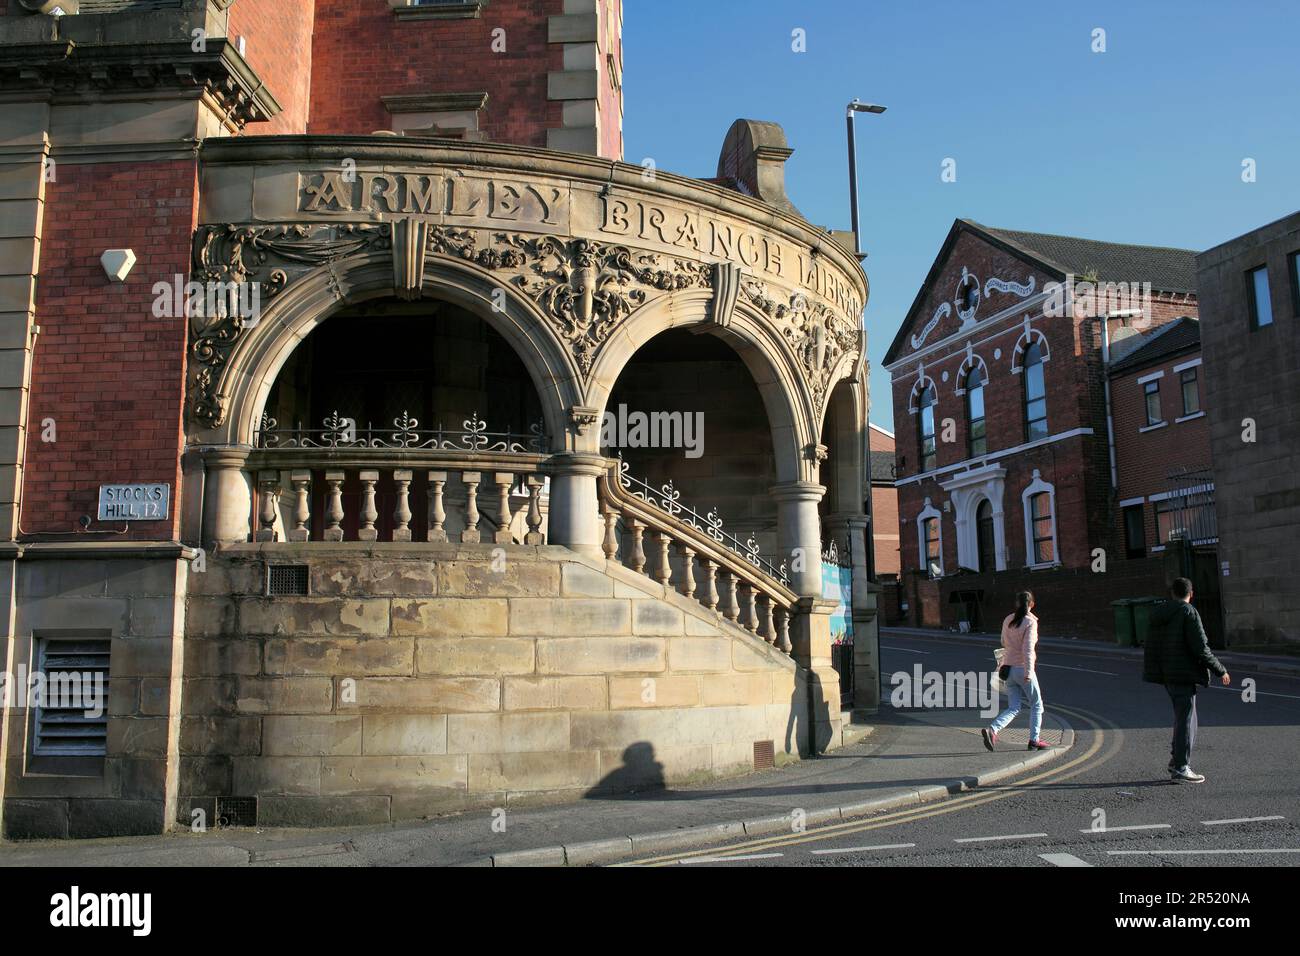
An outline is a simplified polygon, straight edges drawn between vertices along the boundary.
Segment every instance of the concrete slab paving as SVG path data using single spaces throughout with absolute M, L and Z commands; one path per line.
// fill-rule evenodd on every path
M 504 815 L 481 811 L 384 826 L 319 829 L 237 829 L 100 840 L 0 842 L 0 866 L 395 866 L 428 865 L 586 865 L 611 862 L 633 853 L 676 849 L 784 829 L 799 818 L 809 826 L 938 798 L 1059 758 L 1073 744 L 1073 733 L 1064 720 L 1048 711 L 1043 737 L 1060 746 L 1038 754 L 1025 751 L 1026 731 L 1009 727 L 996 754 L 983 749 L 977 730 L 987 722 L 975 710 L 945 711 L 886 711 L 873 721 L 873 732 L 857 743 L 821 757 L 728 780 L 617 797 L 601 796 L 570 803 L 505 811 Z

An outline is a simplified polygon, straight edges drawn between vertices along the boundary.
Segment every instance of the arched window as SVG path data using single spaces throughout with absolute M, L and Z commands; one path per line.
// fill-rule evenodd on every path
M 997 569 L 993 508 L 991 502 L 985 498 L 977 508 L 976 517 L 978 556 L 978 571 L 983 572 L 989 572 Z
M 919 429 L 919 471 L 924 472 L 932 470 L 937 466 L 937 454 L 935 424 L 935 406 L 937 402 L 937 391 L 931 382 L 922 391 L 918 405 L 920 414 Z
M 1035 468 L 1030 483 L 1022 493 L 1022 505 L 1024 510 L 1025 532 L 1026 564 L 1031 567 L 1048 566 L 1060 563 L 1057 531 L 1055 487 L 1041 478 L 1040 472 Z
M 1025 437 L 1027 442 L 1048 437 L 1048 431 L 1043 354 L 1040 340 L 1036 340 L 1025 348 L 1023 360 Z
M 967 409 L 968 433 L 968 457 L 977 457 L 986 454 L 987 447 L 985 423 L 984 394 L 985 375 L 981 366 L 973 365 L 965 377 L 965 386 Z

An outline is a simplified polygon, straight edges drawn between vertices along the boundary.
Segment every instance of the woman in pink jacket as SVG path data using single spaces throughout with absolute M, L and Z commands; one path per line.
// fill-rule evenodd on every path
M 993 751 L 1000 731 L 1013 721 L 1021 709 L 1023 700 L 1027 698 L 1030 704 L 1030 730 L 1028 750 L 1045 750 L 1052 746 L 1040 740 L 1044 706 L 1035 671 L 1038 634 L 1038 620 L 1032 612 L 1035 602 L 1031 592 L 1025 591 L 1017 594 L 1016 610 L 1003 621 L 1001 636 L 1001 644 L 1005 651 L 1002 663 L 1003 669 L 1009 668 L 1009 674 L 1004 680 L 1008 695 L 1008 707 L 995 718 L 991 725 L 981 731 L 984 744 L 988 750 Z

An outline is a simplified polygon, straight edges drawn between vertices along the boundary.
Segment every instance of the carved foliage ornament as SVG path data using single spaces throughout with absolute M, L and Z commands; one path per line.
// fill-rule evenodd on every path
M 427 253 L 465 260 L 487 270 L 516 273 L 507 280 L 535 302 L 570 351 L 585 378 L 590 372 L 600 348 L 628 315 L 657 292 L 712 287 L 712 265 L 587 240 L 497 233 L 481 248 L 479 231 L 401 222 L 396 230 L 389 223 L 204 226 L 195 234 L 193 279 L 202 284 L 236 285 L 257 282 L 262 302 L 275 297 L 298 275 L 360 252 L 387 251 L 395 257 L 395 282 L 399 295 L 418 299 L 423 280 L 421 263 Z M 221 374 L 231 350 L 253 324 L 238 315 L 191 316 L 194 416 L 208 428 L 221 425 L 226 415 L 224 396 L 218 394 Z M 334 294 L 344 296 L 332 271 Z
M 862 332 L 828 306 L 820 302 L 812 303 L 801 293 L 793 293 L 784 302 L 774 296 L 764 283 L 746 278 L 741 284 L 741 291 L 749 301 L 777 323 L 784 337 L 800 364 L 818 413 L 823 410 L 836 370 L 846 355 L 859 355 L 862 347 Z

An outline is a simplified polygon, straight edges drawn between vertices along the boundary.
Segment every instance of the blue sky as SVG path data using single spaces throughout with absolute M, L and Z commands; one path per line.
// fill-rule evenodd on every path
M 624 0 L 625 159 L 635 164 L 652 157 L 658 168 L 694 176 L 713 176 L 723 135 L 738 116 L 782 123 L 795 153 L 787 165 L 787 191 L 813 224 L 849 228 L 844 105 L 854 97 L 888 106 L 888 113 L 857 119 L 863 242 L 871 291 L 867 314 L 874 422 L 892 428 L 888 377 L 879 363 L 955 217 L 999 227 L 1073 235 L 1111 241 L 1205 249 L 1300 208 L 1300 6 L 1295 0 L 1063 2 L 800 0 Z M 940 182 L 941 163 L 956 159 L 957 182 Z M 1242 183 L 1242 160 L 1256 160 L 1256 182 Z M 792 52 L 792 30 L 805 30 L 807 51 Z M 1095 28 L 1105 29 L 1106 53 L 1091 52 Z

